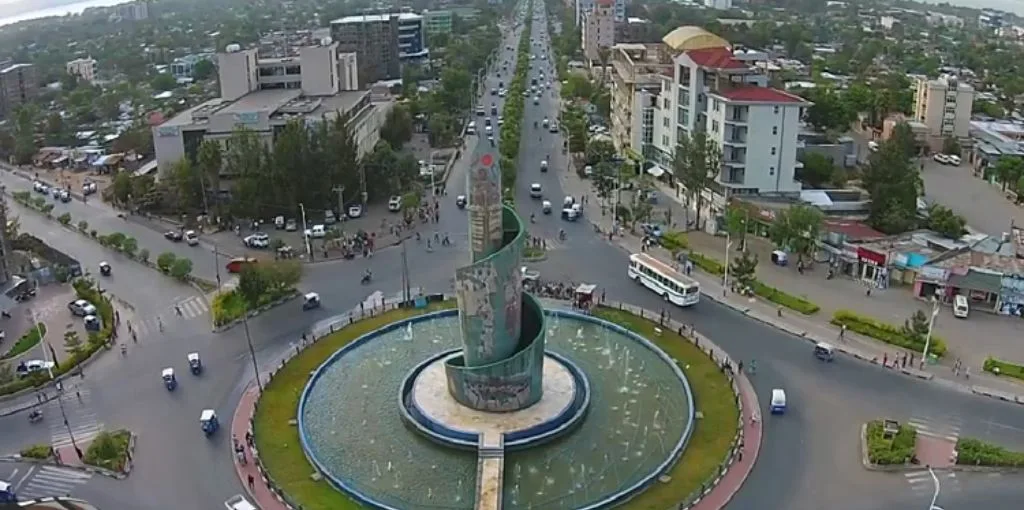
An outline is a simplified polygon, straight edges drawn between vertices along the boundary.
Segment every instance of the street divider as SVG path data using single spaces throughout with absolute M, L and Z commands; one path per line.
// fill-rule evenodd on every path
M 1024 380 L 1024 366 L 995 358 L 990 356 L 984 361 L 983 370 L 992 374 L 1001 376 L 1005 376 L 1021 380 Z
M 917 352 L 923 352 L 927 340 L 921 332 L 914 331 L 907 325 L 900 327 L 889 324 L 846 310 L 835 311 L 830 323 L 839 327 L 845 326 L 850 331 L 902 348 Z M 931 335 L 928 353 L 939 358 L 943 357 L 947 351 L 947 346 L 944 340 L 936 335 Z
M 898 425 L 898 429 L 894 432 L 886 430 L 884 420 L 873 420 L 868 422 L 862 427 L 863 441 L 867 462 L 874 467 L 885 469 L 892 467 L 920 467 L 910 464 L 914 457 L 918 432 L 911 426 L 906 424 Z
M 955 464 L 962 466 L 1016 468 L 1024 467 L 1024 452 L 1011 451 L 1001 446 L 981 440 L 970 438 L 959 438 L 956 447 L 957 456 Z
M 526 88 L 526 81 L 529 69 L 529 57 L 530 53 L 532 20 L 524 23 L 524 27 L 518 47 L 514 75 L 509 85 L 508 91 L 502 113 L 504 124 L 500 132 L 499 159 L 502 187 L 504 188 L 503 199 L 506 203 L 514 203 L 515 199 L 518 158 L 522 133 L 522 125 L 526 99 L 523 95 Z M 532 1 L 527 4 L 532 11 Z

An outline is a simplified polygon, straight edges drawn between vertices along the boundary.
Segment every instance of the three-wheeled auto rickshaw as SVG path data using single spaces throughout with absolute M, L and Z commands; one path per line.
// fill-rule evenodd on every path
M 214 410 L 210 409 L 206 409 L 202 411 L 200 418 L 201 427 L 204 433 L 208 436 L 212 435 L 219 427 L 219 421 Z
M 177 381 L 174 372 L 173 368 L 165 368 L 162 372 L 162 379 L 168 391 L 174 391 L 177 386 Z
M 110 276 L 112 271 L 110 264 L 105 261 L 99 262 L 99 269 L 102 276 Z
M 28 416 L 30 423 L 36 423 L 43 420 L 43 414 L 41 410 L 37 409 L 33 409 Z
M 594 294 L 596 290 L 596 285 L 590 284 L 581 284 L 574 290 L 574 306 L 579 309 L 588 310 L 594 306 Z
M 546 215 L 551 214 L 552 209 L 552 205 L 550 201 L 546 200 L 545 200 L 543 201 L 542 202 L 542 213 Z
M 321 306 L 320 296 L 314 292 L 309 292 L 304 295 L 304 301 L 302 307 L 304 311 L 315 309 Z
M 193 375 L 199 375 L 203 370 L 202 363 L 198 352 L 193 352 L 186 355 L 190 369 Z
M 817 359 L 828 362 L 833 362 L 835 355 L 835 348 L 830 344 L 822 342 L 818 342 L 814 348 L 814 355 Z
M 771 254 L 771 262 L 776 265 L 781 266 L 786 266 L 788 263 L 788 257 L 787 253 L 781 250 L 774 250 Z

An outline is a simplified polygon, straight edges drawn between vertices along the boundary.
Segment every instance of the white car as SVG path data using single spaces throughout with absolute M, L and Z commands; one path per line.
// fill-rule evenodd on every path
M 33 373 L 50 369 L 56 366 L 53 362 L 41 360 L 30 360 L 18 365 L 16 371 L 20 377 L 25 377 Z
M 389 211 L 393 212 L 397 212 L 401 211 L 402 207 L 402 197 L 395 195 L 390 198 L 388 203 L 388 207 Z
M 362 216 L 363 210 L 361 205 L 357 204 L 349 206 L 347 213 L 350 218 L 358 218 Z
M 82 317 L 95 314 L 97 310 L 95 306 L 88 301 L 83 299 L 79 299 L 69 303 L 68 307 L 74 315 Z
M 941 164 L 949 164 L 949 159 L 947 155 L 939 153 L 937 153 L 933 156 L 933 160 Z
M 960 166 L 961 160 L 960 156 L 954 155 L 947 155 L 948 161 L 949 159 L 949 164 L 956 166 Z
M 84 195 L 89 195 L 98 192 L 98 187 L 96 183 L 92 181 L 85 181 L 82 186 L 82 191 Z
M 252 248 L 260 249 L 269 247 L 270 241 L 269 237 L 266 233 L 258 232 L 244 238 L 243 242 L 247 247 Z
M 506 97 L 507 93 L 507 91 L 506 89 L 503 89 L 499 90 L 499 97 L 503 98 Z
M 534 105 L 539 105 L 540 97 L 541 96 L 535 96 L 533 101 Z

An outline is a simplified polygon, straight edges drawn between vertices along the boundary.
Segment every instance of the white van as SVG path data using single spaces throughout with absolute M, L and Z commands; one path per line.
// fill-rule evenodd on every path
M 953 309 L 953 313 L 954 317 L 965 319 L 969 316 L 969 302 L 965 295 L 958 294 L 954 296 Z
M 770 410 L 771 414 L 781 414 L 785 413 L 787 405 L 785 390 L 781 389 L 773 389 L 771 395 Z
M 326 235 L 326 230 L 324 224 L 318 224 L 313 226 L 310 230 L 307 231 L 307 237 L 318 238 L 324 238 Z

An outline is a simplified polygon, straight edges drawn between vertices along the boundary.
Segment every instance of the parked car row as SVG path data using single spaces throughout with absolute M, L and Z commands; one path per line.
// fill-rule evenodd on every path
M 71 196 L 69 190 L 56 187 L 51 187 L 48 185 L 39 181 L 35 181 L 33 184 L 33 190 L 45 196 L 50 196 L 63 202 L 66 203 L 71 201 Z
M 957 166 L 961 164 L 961 158 L 957 155 L 950 155 L 938 153 L 933 156 L 933 160 L 941 164 L 945 164 Z
M 178 230 L 172 230 L 164 233 L 165 238 L 173 242 L 178 242 L 185 241 L 190 246 L 195 246 L 199 244 L 199 239 L 198 235 L 195 231 L 191 230 L 182 231 Z

